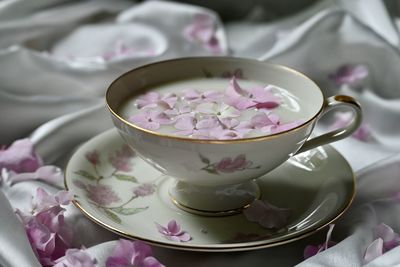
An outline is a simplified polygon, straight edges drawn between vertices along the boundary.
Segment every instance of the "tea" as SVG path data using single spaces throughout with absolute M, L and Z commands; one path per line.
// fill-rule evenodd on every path
M 143 128 L 163 134 L 180 136 L 199 139 L 213 139 L 220 140 L 245 138 L 269 135 L 288 130 L 301 124 L 304 120 L 301 113 L 301 100 L 285 89 L 257 81 L 233 78 L 229 79 L 223 78 L 201 78 L 182 80 L 163 84 L 155 87 L 146 93 L 129 99 L 122 105 L 119 111 L 120 115 L 133 124 Z

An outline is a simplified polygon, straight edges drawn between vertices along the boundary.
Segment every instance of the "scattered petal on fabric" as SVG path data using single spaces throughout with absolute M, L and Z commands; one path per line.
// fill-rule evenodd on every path
M 25 226 L 26 233 L 33 249 L 39 260 L 43 266 L 53 266 L 55 260 L 65 255 L 66 250 L 71 247 L 73 232 L 65 223 L 64 216 L 65 209 L 59 205 L 68 205 L 72 196 L 67 191 L 60 191 L 53 196 L 48 194 L 44 189 L 38 187 L 36 196 L 34 200 L 34 208 L 31 214 L 24 214 L 17 209 L 16 213 Z
M 0 149 L 0 169 L 5 168 L 9 171 L 12 171 L 16 173 L 27 172 L 33 172 L 37 170 L 42 164 L 42 160 L 34 151 L 33 143 L 28 139 L 22 139 L 14 142 L 6 149 Z
M 371 130 L 368 124 L 364 123 L 362 123 L 358 129 L 352 134 L 352 137 L 358 140 L 363 142 L 367 142 L 373 139 Z M 352 112 L 337 112 L 335 115 L 336 120 L 335 121 L 331 127 L 333 129 L 337 129 L 345 126 L 349 124 L 351 121 L 353 117 Z
M 380 256 L 390 250 L 400 245 L 400 235 L 394 231 L 391 227 L 383 223 L 381 223 L 374 228 L 374 234 L 376 239 L 367 247 L 364 258 L 364 264 L 365 264 Z
M 152 250 L 150 246 L 141 241 L 131 241 L 120 239 L 111 254 L 106 261 L 106 267 L 142 267 L 162 267 L 165 266 L 152 256 Z
M 382 238 L 377 238 L 379 239 L 375 239 L 367 248 L 364 256 L 363 263 L 365 264 L 380 256 L 384 253 L 383 250 L 383 242 Z
M 106 206 L 113 203 L 117 202 L 121 200 L 118 196 L 113 190 L 111 186 L 107 185 L 100 185 L 102 184 L 94 185 L 88 184 L 87 187 L 87 194 L 88 198 L 97 204 L 101 206 Z
M 54 206 L 61 205 L 69 205 L 72 198 L 73 197 L 71 193 L 67 191 L 62 190 L 57 192 L 55 195 L 51 195 L 46 192 L 43 188 L 39 187 L 38 187 L 36 191 L 36 195 L 35 199 L 33 203 L 33 209 L 37 212 L 39 212 L 50 208 Z
M 329 75 L 329 78 L 335 82 L 335 84 L 339 86 L 344 84 L 353 85 L 367 77 L 369 75 L 369 71 L 367 67 L 364 65 L 344 65 L 340 67 L 339 67 L 335 73 Z
M 185 27 L 183 31 L 183 35 L 186 40 L 190 42 L 199 42 L 205 48 L 211 52 L 217 54 L 223 52 L 220 46 L 219 41 L 215 35 L 217 26 L 214 18 L 207 14 L 202 13 L 194 15 L 191 23 Z
M 81 249 L 70 249 L 66 250 L 65 256 L 56 260 L 55 263 L 54 267 L 95 267 L 95 261 L 88 253 Z
M 280 229 L 286 226 L 290 215 L 290 209 L 283 208 L 279 208 L 272 205 L 265 201 L 256 200 L 247 208 L 242 212 L 249 221 L 258 223 L 262 226 L 269 229 Z
M 171 220 L 168 224 L 167 227 L 165 227 L 157 223 L 156 222 L 156 226 L 159 232 L 160 233 L 165 237 L 170 240 L 178 242 L 187 242 L 191 240 L 191 237 L 188 232 L 182 231 L 180 226 L 175 220 Z
M 326 238 L 325 242 L 319 245 L 313 246 L 315 245 L 309 245 L 305 247 L 304 252 L 304 258 L 306 259 L 315 255 L 335 245 L 337 243 L 333 241 L 331 241 L 331 236 L 334 228 L 334 224 L 330 224 L 329 227 Z
M 12 185 L 16 183 L 31 180 L 40 180 L 52 185 L 59 185 L 62 183 L 63 179 L 63 173 L 60 168 L 59 168 L 55 166 L 43 166 L 38 168 L 35 172 L 13 173 L 11 172 L 8 179 L 11 183 L 11 185 Z

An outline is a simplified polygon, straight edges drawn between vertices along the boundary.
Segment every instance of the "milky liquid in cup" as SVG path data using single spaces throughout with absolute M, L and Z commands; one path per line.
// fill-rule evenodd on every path
M 147 90 L 142 94 L 131 97 L 120 107 L 119 114 L 125 119 L 139 127 L 163 134 L 200 139 L 216 139 L 220 140 L 246 138 L 269 135 L 288 130 L 296 127 L 304 122 L 302 114 L 307 105 L 287 90 L 264 82 L 232 78 L 194 78 L 162 84 Z M 273 97 L 270 99 L 278 99 L 276 106 L 273 101 L 266 101 L 265 94 Z M 252 95 L 253 91 L 262 92 L 262 98 Z M 246 109 L 237 99 L 250 105 Z M 236 82 L 237 87 L 232 86 Z

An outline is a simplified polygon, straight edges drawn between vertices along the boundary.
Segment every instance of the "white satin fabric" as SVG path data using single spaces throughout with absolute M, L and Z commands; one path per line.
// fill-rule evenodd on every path
M 104 104 L 104 92 L 110 82 L 125 71 L 148 62 L 177 57 L 211 54 L 199 44 L 190 43 L 182 37 L 182 31 L 196 13 L 209 13 L 217 24 L 217 36 L 224 54 L 261 59 L 290 66 L 305 73 L 318 83 L 327 96 L 340 93 L 351 94 L 361 102 L 367 123 L 371 126 L 374 142 L 362 142 L 351 137 L 333 144 L 345 157 L 357 173 L 357 194 L 354 204 L 337 223 L 333 233 L 333 240 L 344 240 L 335 246 L 303 262 L 303 249 L 307 244 L 322 244 L 326 231 L 296 242 L 272 248 L 240 253 L 192 253 L 154 247 L 155 255 L 166 266 L 294 266 L 361 266 L 366 247 L 373 241 L 373 227 L 383 222 L 400 232 L 400 203 L 389 197 L 400 190 L 400 63 L 399 32 L 395 18 L 390 17 L 383 3 L 377 0 L 321 1 L 289 17 L 269 22 L 258 22 L 266 12 L 259 12 L 239 21 L 223 24 L 215 12 L 199 7 L 176 3 L 152 1 L 136 4 L 124 1 L 6 0 L 0 2 L 0 107 L 1 143 L 5 144 L 29 134 L 45 162 L 62 167 L 78 145 L 112 126 Z M 39 266 L 20 224 L 12 209 L 28 210 L 37 187 L 41 186 L 51 193 L 61 189 L 32 180 L 10 186 L 4 183 L 0 194 L 0 265 L 6 267 Z M 98 262 L 98 266 L 103 266 L 118 237 L 89 221 L 72 205 L 68 208 L 66 220 L 74 229 L 76 246 L 83 245 Z M 327 76 L 341 64 L 367 64 L 371 75 L 362 91 L 335 88 Z M 128 43 L 144 44 L 139 55 L 104 60 L 102 56 L 109 48 L 111 41 L 119 38 Z M 400 246 L 371 261 L 367 266 L 400 266 Z M 92 41 L 82 38 L 88 32 L 100 37 Z M 326 131 L 327 123 L 317 125 L 316 133 Z

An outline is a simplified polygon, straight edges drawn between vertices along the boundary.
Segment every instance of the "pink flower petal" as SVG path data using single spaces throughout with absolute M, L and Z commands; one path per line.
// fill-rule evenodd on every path
M 17 173 L 24 172 L 34 172 L 42 165 L 42 161 L 38 155 L 34 152 L 33 143 L 28 139 L 22 139 L 16 141 L 10 145 L 7 149 L 0 149 L 0 169 L 5 168 L 9 171 L 12 171 Z
M 172 220 L 168 223 L 167 227 L 165 227 L 157 223 L 155 223 L 157 229 L 159 233 L 160 233 L 166 238 L 173 241 L 178 242 L 186 242 L 190 240 L 191 240 L 191 236 L 186 232 L 181 230 L 181 229 L 180 225 L 174 220 Z
M 255 106 L 255 108 L 260 109 L 271 109 L 275 108 L 279 106 L 279 103 L 278 102 L 266 101 L 267 102 L 257 103 Z
M 320 252 L 318 246 L 307 245 L 304 250 L 303 256 L 305 258 L 303 259 L 307 259 L 319 253 Z
M 183 117 L 178 119 L 175 125 L 174 125 L 176 129 L 184 131 L 192 130 L 195 128 L 195 124 L 196 122 L 195 118 L 190 116 L 186 116 L 188 117 Z
M 344 65 L 340 67 L 339 67 L 335 73 L 329 75 L 329 78 L 333 80 L 338 86 L 345 84 L 353 85 L 367 77 L 369 75 L 369 71 L 367 67 L 364 65 Z
M 141 96 L 136 99 L 136 104 L 139 109 L 146 108 L 152 108 L 156 107 L 160 97 L 159 94 L 153 91 L 151 91 Z
M 384 242 L 387 242 L 392 240 L 396 238 L 397 235 L 396 234 L 392 228 L 387 225 L 383 223 L 382 223 L 375 227 L 375 235 L 383 239 Z
M 172 235 L 178 235 L 180 233 L 181 229 L 180 227 L 175 220 L 171 220 L 168 224 L 167 228 L 169 233 Z
M 367 247 L 363 260 L 364 264 L 366 264 L 383 254 L 383 240 L 380 238 L 379 238 L 375 240 Z
M 55 263 L 54 267 L 95 267 L 95 261 L 88 253 L 83 250 L 75 249 L 68 249 L 65 254 L 65 256 L 56 260 Z
M 371 140 L 372 138 L 372 133 L 370 128 L 368 124 L 364 123 L 362 123 L 358 129 L 352 134 L 352 137 L 358 140 L 363 142 L 367 142 Z M 331 127 L 333 129 L 337 129 L 345 126 L 349 124 L 352 119 L 353 116 L 351 112 L 337 112 L 335 115 L 336 120 L 335 121 Z
M 40 180 L 48 183 L 52 185 L 58 185 L 62 183 L 63 179 L 63 175 L 62 171 L 58 167 L 52 166 L 42 166 L 44 167 L 40 167 L 34 172 L 30 172 L 15 174 L 11 174 L 9 178 L 9 181 L 10 179 L 12 185 L 19 182 L 31 180 Z
M 214 118 L 207 118 L 209 119 L 204 119 L 197 122 L 196 124 L 196 128 L 199 129 L 208 129 L 217 127 L 219 125 L 218 121 Z
M 182 242 L 187 242 L 191 240 L 191 238 L 190 234 L 186 233 L 188 232 L 184 232 L 180 235 L 179 236 L 179 240 Z
M 131 241 L 120 239 L 114 249 L 111 255 L 107 258 L 106 263 L 106 267 L 127 267 L 132 266 L 155 267 L 162 267 L 164 266 L 153 257 L 151 247 L 141 241 Z

